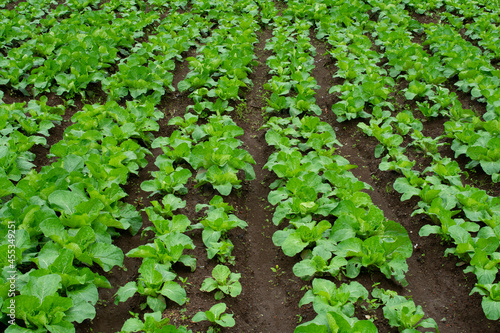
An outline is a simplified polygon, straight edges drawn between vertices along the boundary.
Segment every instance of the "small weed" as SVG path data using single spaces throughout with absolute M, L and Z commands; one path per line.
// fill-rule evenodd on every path
M 138 197 L 134 200 L 134 204 L 138 207 L 142 207 L 144 206 L 143 199 L 142 197 Z
M 235 110 L 234 110 L 236 114 L 239 119 L 243 119 L 244 114 L 248 113 L 247 112 L 247 103 L 245 102 L 241 102 L 236 106 Z
M 274 267 L 269 268 L 271 269 L 274 274 L 275 272 L 276 278 L 277 278 L 285 274 L 286 272 L 281 269 L 282 268 L 278 266 L 280 265 L 277 265 Z
M 188 318 L 186 314 L 185 313 L 187 310 L 187 308 L 184 308 L 180 310 L 179 313 L 184 314 L 181 316 L 181 320 L 183 321 L 186 321 Z
M 184 277 L 178 276 L 179 280 L 181 281 L 183 289 L 184 288 L 186 288 L 186 286 L 191 286 L 191 283 L 187 282 L 188 277 L 182 278 Z
M 99 299 L 97 302 L 98 305 L 104 307 L 106 307 L 108 305 L 108 301 L 107 300 L 103 300 Z

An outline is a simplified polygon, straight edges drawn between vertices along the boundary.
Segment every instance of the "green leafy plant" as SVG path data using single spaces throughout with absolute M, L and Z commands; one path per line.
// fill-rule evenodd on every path
M 206 217 L 197 224 L 192 227 L 195 229 L 203 228 L 202 237 L 203 241 L 207 249 L 208 258 L 211 259 L 217 254 L 220 261 L 224 263 L 225 262 L 234 263 L 234 258 L 231 254 L 234 246 L 230 239 L 227 238 L 227 233 L 236 227 L 243 228 L 247 227 L 247 223 L 237 217 L 233 214 L 228 214 L 225 212 L 233 210 L 233 208 L 224 204 L 221 197 L 217 196 L 217 198 L 214 197 L 213 201 L 217 206 L 213 206 L 208 209 Z M 202 206 L 198 206 L 198 210 L 204 207 Z
M 223 265 L 217 265 L 212 271 L 213 278 L 206 278 L 203 282 L 200 291 L 210 292 L 217 289 L 219 290 L 215 294 L 215 298 L 217 301 L 223 299 L 225 294 L 235 297 L 241 293 L 242 288 L 239 279 L 241 278 L 241 274 L 237 273 L 232 273 L 228 267 Z
M 384 304 L 383 309 L 384 317 L 389 320 L 389 324 L 393 327 L 397 327 L 400 332 L 418 332 L 417 327 L 432 328 L 438 333 L 439 331 L 437 324 L 433 318 L 429 318 L 423 319 L 425 314 L 421 306 L 416 306 L 412 300 L 402 296 L 397 295 L 395 292 L 377 288 L 375 288 L 372 292 L 373 297 L 377 298 Z
M 232 314 L 224 313 L 227 307 L 225 303 L 218 303 L 210 308 L 210 309 L 204 312 L 201 311 L 194 315 L 191 321 L 198 322 L 207 320 L 213 323 L 223 327 L 232 327 L 236 324 Z
M 185 186 L 192 175 L 191 170 L 181 167 L 175 167 L 172 161 L 161 154 L 154 163 L 161 170 L 153 172 L 154 179 L 144 181 L 141 185 L 141 189 L 147 192 L 152 192 L 152 194 L 159 193 L 159 192 L 167 194 L 172 193 L 187 194 L 187 189 Z
M 276 246 L 280 246 L 285 254 L 289 256 L 294 256 L 302 251 L 311 244 L 313 244 L 322 238 L 324 233 L 331 228 L 331 224 L 327 221 L 324 220 L 318 223 L 312 222 L 298 225 L 297 228 L 291 228 L 276 231 L 273 235 L 273 242 Z
M 162 318 L 162 313 L 158 311 L 159 312 L 147 313 L 144 314 L 144 322 L 140 319 L 138 314 L 132 313 L 133 317 L 128 319 L 124 324 L 120 332 L 116 333 L 130 333 L 134 332 L 155 333 L 191 333 L 193 332 L 184 327 L 180 327 L 178 328 L 173 325 L 169 325 L 169 318 Z
M 180 305 L 182 305 L 187 301 L 186 292 L 179 284 L 173 281 L 176 277 L 176 274 L 171 272 L 168 265 L 159 263 L 151 258 L 144 260 L 139 270 L 140 276 L 137 281 L 132 281 L 119 288 L 115 296 L 115 303 L 124 302 L 138 292 L 141 296 L 147 296 L 146 303 L 142 304 L 142 308 L 149 306 L 154 312 L 158 311 L 163 312 L 166 308 L 166 297 Z
M 476 284 L 476 285 L 471 292 L 471 294 L 476 292 L 483 296 L 482 303 L 482 307 L 484 312 L 486 316 L 489 320 L 498 320 L 500 317 L 500 291 L 499 284 L 498 283 L 494 284 Z

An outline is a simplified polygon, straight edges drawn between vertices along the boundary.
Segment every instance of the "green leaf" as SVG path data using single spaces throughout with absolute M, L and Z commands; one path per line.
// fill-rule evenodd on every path
M 205 312 L 201 312 L 196 313 L 194 317 L 193 315 L 192 321 L 194 322 L 198 322 L 208 320 L 208 318 Z
M 47 296 L 53 295 L 57 295 L 57 291 L 61 288 L 61 277 L 57 274 L 50 274 L 39 277 L 30 276 L 29 280 L 25 288 L 23 288 L 24 292 L 31 295 L 38 297 L 41 303 L 42 303 Z
M 54 333 L 75 333 L 75 330 L 74 325 L 67 321 L 61 321 L 56 324 L 47 325 L 46 327 L 49 332 Z
M 136 293 L 138 289 L 135 281 L 130 281 L 125 285 L 119 288 L 115 295 L 115 304 L 117 304 L 120 302 L 124 302 L 126 301 Z
M 7 196 L 15 192 L 15 187 L 12 183 L 8 178 L 8 177 L 4 175 L 0 175 L 0 198 Z
M 425 225 L 420 229 L 419 234 L 419 236 L 424 237 L 426 237 L 430 235 L 431 234 L 440 234 L 442 231 L 440 226 L 434 225 Z
M 290 234 L 286 239 L 281 246 L 285 255 L 290 256 L 294 256 L 300 252 L 306 247 L 307 247 L 309 243 L 307 242 L 302 241 L 301 234 L 297 232 Z
M 121 330 L 121 332 L 138 332 L 143 330 L 144 328 L 144 324 L 140 319 L 136 318 L 129 318 L 124 324 Z
M 159 292 L 166 297 L 180 305 L 183 305 L 186 301 L 187 300 L 186 296 L 186 292 L 178 283 L 171 281 L 166 281 L 163 286 L 161 290 Z
M 222 314 L 220 317 L 220 319 L 216 319 L 215 322 L 216 323 L 223 327 L 231 327 L 235 326 L 235 321 L 233 317 L 233 314 Z
M 162 313 L 166 308 L 166 306 L 164 298 L 160 296 L 160 297 L 147 296 L 147 304 L 153 311 Z
M 17 325 L 9 325 L 5 331 L 5 333 L 45 333 L 48 331 L 44 328 L 40 328 L 36 330 L 32 329 L 28 329 Z
M 143 181 L 140 186 L 143 191 L 148 192 L 155 192 L 159 190 L 159 188 L 157 185 L 157 181 L 155 180 L 145 180 L 147 181 Z
M 218 265 L 213 269 L 212 274 L 212 275 L 218 283 L 219 284 L 225 284 L 227 279 L 231 273 L 230 269 L 227 266 L 223 265 Z
M 191 85 L 188 81 L 184 80 L 183 80 L 178 83 L 178 88 L 180 92 L 181 92 L 185 91 L 191 87 Z
M 230 184 L 222 184 L 220 185 L 213 185 L 214 188 L 222 195 L 226 196 L 230 195 L 231 191 L 233 186 Z
M 409 199 L 414 195 L 418 196 L 420 193 L 421 189 L 416 187 L 412 185 L 408 182 L 407 178 L 401 177 L 397 179 L 396 180 L 393 186 L 395 190 L 402 194 L 401 201 L 404 201 Z
M 99 297 L 97 287 L 93 284 L 89 284 L 85 286 L 85 287 L 70 291 L 67 292 L 67 296 L 71 298 L 73 302 L 73 306 L 66 314 L 65 320 L 72 322 L 77 321 L 75 322 L 81 323 L 87 319 L 93 319 L 96 314 L 95 304 L 97 303 Z
M 72 191 L 62 190 L 56 190 L 49 195 L 48 199 L 49 203 L 69 216 L 70 215 L 75 213 L 76 209 L 75 207 L 79 204 L 84 201 L 81 195 L 76 193 Z
M 27 318 L 33 314 L 39 307 L 41 303 L 38 297 L 29 295 L 18 295 L 13 298 L 15 302 L 16 308 L 16 318 L 24 319 L 25 321 L 29 320 Z M 10 299 L 6 299 L 3 304 L 3 309 L 5 312 L 10 304 Z
M 500 319 L 500 301 L 494 300 L 488 297 L 483 297 L 482 302 L 482 307 L 487 319 L 492 320 L 496 320 Z
M 327 327 L 323 325 L 319 325 L 314 323 L 311 323 L 305 326 L 298 326 L 294 331 L 294 333 L 328 333 L 328 329 Z
M 124 255 L 120 248 L 114 245 L 100 242 L 91 245 L 88 249 L 88 254 L 92 259 L 95 262 L 102 267 L 105 272 L 109 271 L 115 266 L 123 267 L 123 263 Z
M 211 278 L 206 278 L 203 282 L 200 289 L 201 291 L 210 292 L 218 288 L 218 282 Z

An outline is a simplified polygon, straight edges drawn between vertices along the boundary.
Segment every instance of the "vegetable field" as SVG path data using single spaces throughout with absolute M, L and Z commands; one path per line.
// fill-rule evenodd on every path
M 0 0 L 0 328 L 8 333 L 221 332 L 367 333 L 376 332 L 500 332 L 500 12 L 499 1 L 431 0 L 217 0 Z

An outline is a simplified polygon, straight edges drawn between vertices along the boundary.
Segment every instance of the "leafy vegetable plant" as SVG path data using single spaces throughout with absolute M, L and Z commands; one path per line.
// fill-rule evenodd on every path
M 224 263 L 225 262 L 234 263 L 234 258 L 231 253 L 234 246 L 230 239 L 227 238 L 227 232 L 237 227 L 242 228 L 247 227 L 247 223 L 237 217 L 233 214 L 226 214 L 234 209 L 233 207 L 226 204 L 225 205 L 220 196 L 215 196 L 210 203 L 209 208 L 206 213 L 206 217 L 202 219 L 199 223 L 193 226 L 194 229 L 201 228 L 203 229 L 202 236 L 203 241 L 207 249 L 208 258 L 210 259 L 217 255 L 220 261 Z M 197 206 L 197 210 L 207 206 L 201 205 Z
M 173 325 L 169 325 L 170 320 L 167 318 L 162 318 L 162 313 L 158 311 L 158 312 L 149 313 L 145 313 L 143 322 L 140 318 L 138 314 L 132 313 L 133 317 L 128 319 L 124 324 L 120 332 L 116 333 L 130 333 L 134 332 L 153 333 L 192 333 L 192 331 L 188 330 L 184 327 L 180 327 L 178 328 Z
M 241 285 L 239 281 L 241 274 L 237 273 L 232 273 L 228 267 L 223 265 L 218 265 L 213 269 L 212 274 L 213 278 L 206 278 L 203 282 L 200 291 L 210 292 L 217 289 L 219 290 L 215 294 L 215 299 L 220 300 L 224 298 L 224 294 L 230 295 L 231 297 L 235 297 L 240 294 L 242 289 Z
M 232 327 L 236 324 L 232 314 L 224 313 L 227 307 L 225 303 L 218 303 L 210 308 L 210 309 L 204 312 L 199 312 L 193 316 L 192 321 L 194 322 L 198 322 L 202 321 L 207 320 L 223 327 Z

